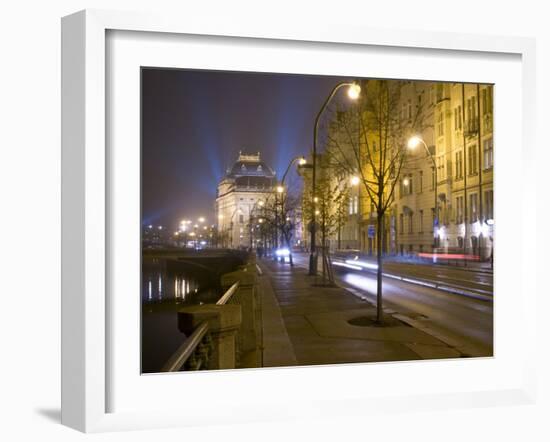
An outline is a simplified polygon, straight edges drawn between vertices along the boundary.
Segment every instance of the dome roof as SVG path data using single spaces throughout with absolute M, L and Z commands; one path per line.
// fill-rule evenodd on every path
M 241 151 L 237 160 L 227 172 L 227 176 L 234 178 L 249 176 L 250 177 L 262 177 L 271 178 L 275 177 L 275 173 L 273 169 L 261 160 L 259 151 L 257 154 L 243 154 Z

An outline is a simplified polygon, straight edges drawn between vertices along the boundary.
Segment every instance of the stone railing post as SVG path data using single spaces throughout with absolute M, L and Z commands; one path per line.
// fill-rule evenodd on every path
M 237 271 L 225 274 L 221 278 L 222 289 L 226 290 L 237 281 L 239 281 L 239 286 L 230 303 L 236 303 L 242 306 L 242 322 L 238 340 L 240 345 L 240 352 L 245 353 L 257 350 L 257 335 L 256 312 L 257 305 L 256 296 L 256 270 L 255 265 L 246 265 Z
M 237 335 L 241 322 L 241 307 L 238 305 L 217 305 L 205 304 L 203 305 L 191 306 L 181 309 L 178 313 L 178 324 L 179 330 L 189 336 L 198 325 L 205 321 L 209 323 L 209 332 L 212 342 L 212 351 L 206 367 L 208 369 L 232 369 L 236 368 L 236 343 Z

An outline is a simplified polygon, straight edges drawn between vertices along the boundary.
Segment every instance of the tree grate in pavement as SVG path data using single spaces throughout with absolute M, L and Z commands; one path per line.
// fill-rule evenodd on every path
M 390 317 L 384 317 L 382 323 L 378 323 L 374 317 L 361 316 L 347 320 L 348 324 L 355 326 L 364 327 L 381 327 L 379 328 L 395 327 L 407 325 L 399 321 L 394 318 Z

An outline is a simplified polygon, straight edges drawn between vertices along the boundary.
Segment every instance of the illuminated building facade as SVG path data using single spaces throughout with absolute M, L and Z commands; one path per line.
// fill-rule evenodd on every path
M 492 257 L 494 224 L 493 197 L 493 169 L 494 159 L 493 136 L 493 85 L 476 84 L 421 82 L 405 81 L 402 86 L 397 116 L 406 126 L 421 108 L 424 129 L 410 135 L 417 135 L 424 142 L 413 149 L 407 149 L 404 165 L 395 188 L 395 201 L 386 214 L 382 239 L 383 254 L 416 255 L 432 251 L 435 247 L 439 253 L 461 253 L 487 260 Z M 337 234 L 332 235 L 330 242 L 331 248 L 358 249 L 369 254 L 376 254 L 376 212 L 364 188 L 360 185 L 350 190 L 348 215 Z M 368 165 L 364 165 L 363 174 L 368 177 Z
M 218 185 L 216 203 L 216 214 L 218 222 L 218 234 L 220 246 L 235 248 L 246 248 L 255 246 L 252 241 L 250 218 L 260 203 L 266 201 L 269 196 L 273 194 L 276 183 L 276 175 L 273 169 L 261 160 L 260 153 L 254 154 L 244 154 L 240 152 L 237 160 L 228 170 Z

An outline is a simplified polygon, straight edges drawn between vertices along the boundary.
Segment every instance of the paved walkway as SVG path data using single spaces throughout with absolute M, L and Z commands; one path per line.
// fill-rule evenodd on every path
M 386 313 L 384 317 L 385 327 L 377 326 L 373 321 L 376 314 L 375 306 L 340 287 L 330 287 L 314 286 L 320 279 L 307 275 L 306 269 L 268 260 L 258 260 L 264 274 L 260 278 L 260 289 L 262 306 L 263 340 L 263 366 L 313 365 L 341 363 L 393 361 L 460 357 L 461 353 L 432 336 L 397 319 Z M 363 325 L 350 325 L 349 320 L 358 320 Z

